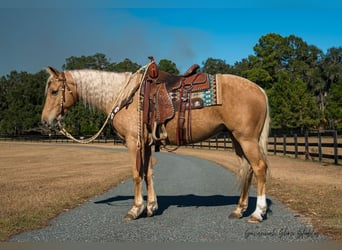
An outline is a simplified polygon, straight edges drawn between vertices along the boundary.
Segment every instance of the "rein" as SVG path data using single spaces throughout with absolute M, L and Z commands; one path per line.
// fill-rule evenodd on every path
M 99 131 L 96 134 L 89 138 L 83 139 L 77 139 L 73 136 L 60 124 L 60 133 L 76 142 L 83 144 L 87 144 L 93 141 L 100 135 L 107 124 L 109 120 L 113 120 L 115 115 L 124 107 L 129 104 L 134 95 L 136 91 L 130 94 L 128 98 L 125 98 L 124 94 L 126 93 L 124 91 L 134 76 L 144 70 L 144 73 L 139 84 L 139 92 L 141 91 L 141 87 L 146 77 L 147 70 L 151 63 L 150 63 L 138 69 L 134 74 L 132 74 L 129 78 L 127 82 L 123 85 L 119 92 L 119 95 L 114 102 L 110 113 L 108 114 L 106 119 Z M 63 91 L 61 101 L 61 106 L 62 110 L 61 115 L 63 115 L 63 104 L 65 101 L 65 89 L 68 88 L 70 92 L 70 90 L 67 86 L 65 77 L 64 76 L 62 91 Z M 139 117 L 138 121 L 138 138 L 137 145 L 139 149 L 141 146 L 141 119 Z M 141 112 L 142 108 L 140 103 L 138 104 L 138 116 L 140 117 Z

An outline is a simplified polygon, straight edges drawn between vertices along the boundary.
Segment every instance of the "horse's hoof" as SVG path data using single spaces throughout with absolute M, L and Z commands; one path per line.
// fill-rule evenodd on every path
M 131 221 L 136 219 L 137 218 L 132 215 L 133 214 L 128 213 L 125 217 L 124 215 L 124 220 L 127 221 Z
M 242 214 L 237 212 L 233 212 L 229 215 L 229 219 L 240 219 L 242 216 Z
M 155 210 L 151 209 L 147 209 L 146 212 L 146 216 L 149 217 L 153 217 L 155 212 Z
M 259 218 L 255 216 L 251 215 L 248 220 L 249 224 L 250 223 L 256 224 L 262 222 L 262 218 Z
M 154 216 L 154 212 L 150 211 L 147 211 L 146 214 L 147 217 L 153 217 Z
M 146 216 L 149 217 L 155 216 L 154 215 L 158 208 L 158 206 L 157 202 L 150 202 L 152 203 L 148 205 L 150 206 L 147 206 L 146 212 Z

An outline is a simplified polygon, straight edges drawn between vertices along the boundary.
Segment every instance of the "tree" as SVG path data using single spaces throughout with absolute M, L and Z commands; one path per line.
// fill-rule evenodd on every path
M 326 102 L 325 97 L 329 95 L 329 94 L 334 92 L 329 92 L 330 88 L 334 85 L 338 83 L 338 82 L 342 76 L 342 47 L 337 48 L 333 47 L 329 49 L 328 49 L 327 53 L 324 56 L 322 61 L 320 65 L 321 69 L 321 73 L 320 75 L 323 87 L 321 88 L 324 90 L 319 93 L 321 96 L 320 100 L 322 100 L 321 105 L 323 109 L 323 111 L 326 104 Z
M 254 46 L 255 58 L 252 57 L 250 58 L 253 63 L 253 67 L 261 68 L 267 71 L 275 82 L 275 77 L 277 72 L 283 68 L 283 62 L 282 58 L 284 50 L 284 37 L 274 33 L 270 33 L 261 37 L 256 45 Z
M 1 87 L 4 91 L 1 97 L 2 101 L 0 112 L 0 132 L 7 134 L 21 134 L 33 129 L 37 129 L 40 124 L 40 118 L 44 97 L 44 90 L 47 74 L 43 71 L 39 72 L 36 74 L 30 74 L 26 72 L 20 72 L 12 71 L 9 75 L 1 78 Z
M 323 75 L 322 75 L 329 89 L 330 85 L 339 81 L 339 80 L 342 75 L 342 47 L 338 47 L 338 48 L 333 47 L 329 49 L 328 50 L 324 57 L 322 61 Z
M 321 114 L 317 106 L 313 97 L 307 92 L 305 83 L 301 80 L 292 81 L 288 72 L 279 73 L 279 82 L 275 83 L 272 88 L 267 91 L 269 99 L 272 121 L 272 127 L 285 129 L 294 128 L 317 128 L 320 124 Z
M 322 65 L 322 77 L 326 84 L 327 98 L 327 118 L 329 121 L 329 127 L 341 129 L 342 127 L 342 109 L 341 105 L 342 95 L 342 47 L 337 48 L 333 47 L 333 48 L 328 49 L 327 53 L 324 57 Z
M 7 78 L 4 76 L 0 78 L 0 130 L 1 128 L 1 122 L 3 122 L 4 118 L 4 113 L 8 108 L 8 102 L 7 98 L 9 89 L 9 84 L 7 84 Z
M 176 66 L 176 64 L 170 60 L 166 59 L 161 59 L 158 64 L 159 70 L 167 72 L 171 74 L 179 75 L 178 74 L 180 73 Z
M 272 86 L 268 83 L 272 82 L 272 78 L 269 73 L 265 70 L 261 68 L 253 68 L 241 72 L 241 75 L 246 78 L 256 83 L 263 88 L 269 88 Z
M 327 103 L 327 116 L 331 125 L 332 128 L 337 129 L 342 129 L 342 107 L 341 103 L 342 97 L 342 77 L 340 77 L 338 82 L 333 84 L 329 92 Z
M 98 53 L 97 54 L 90 56 L 83 56 L 77 57 L 73 56 L 66 59 L 66 63 L 61 67 L 65 70 L 84 69 L 107 70 L 114 66 L 109 62 L 109 61 L 104 54 Z
M 132 62 L 130 59 L 126 58 L 125 60 L 116 64 L 114 64 L 110 67 L 110 71 L 119 72 L 136 72 L 141 66 L 136 63 Z
M 226 73 L 230 73 L 232 70 L 231 68 L 224 60 L 220 59 L 209 58 L 204 62 L 203 63 L 203 71 L 207 73 L 212 74 L 222 73 L 222 74 Z
M 301 79 L 313 88 L 315 88 L 314 84 L 318 84 L 317 79 L 317 73 L 319 73 L 319 64 L 322 57 L 322 51 L 316 47 L 308 44 L 300 38 L 293 35 L 287 37 L 283 37 L 273 32 L 259 38 L 259 42 L 254 46 L 255 56 L 251 56 L 249 59 L 251 68 L 260 68 L 266 70 L 272 78 L 273 82 L 277 82 L 279 72 L 284 71 L 291 72 L 292 76 L 292 79 Z

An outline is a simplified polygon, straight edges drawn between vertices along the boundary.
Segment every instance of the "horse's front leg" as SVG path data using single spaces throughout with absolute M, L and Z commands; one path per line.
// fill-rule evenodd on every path
M 157 198 L 155 193 L 153 181 L 153 172 L 152 153 L 151 146 L 147 145 L 145 146 L 144 163 L 144 175 L 146 184 L 147 194 L 147 216 L 153 216 L 155 212 L 158 208 Z
M 128 211 L 127 215 L 123 218 L 126 220 L 132 220 L 136 219 L 141 215 L 144 210 L 144 203 L 142 189 L 143 175 L 143 171 L 138 171 L 136 163 L 137 159 L 137 143 L 136 139 L 132 138 L 130 139 L 126 139 L 126 141 L 132 165 L 132 171 L 134 187 L 134 200 L 132 208 Z M 142 170 L 142 166 L 140 166 L 140 170 Z

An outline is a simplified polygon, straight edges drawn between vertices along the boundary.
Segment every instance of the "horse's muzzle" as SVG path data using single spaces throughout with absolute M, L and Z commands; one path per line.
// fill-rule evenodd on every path
M 61 123 L 62 119 L 62 117 L 60 114 L 57 118 L 51 119 L 42 116 L 41 121 L 42 125 L 47 128 L 52 129 L 61 129 L 62 127 Z

